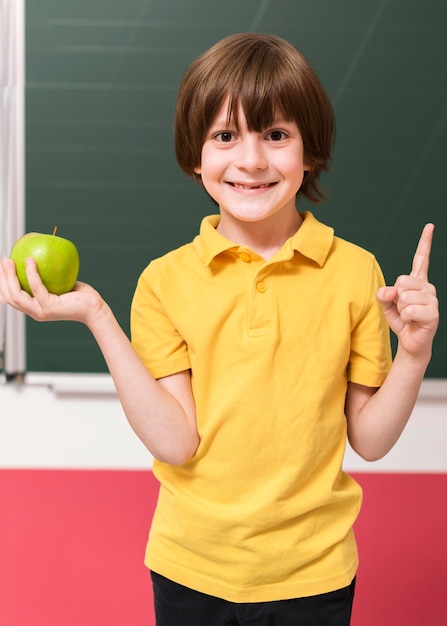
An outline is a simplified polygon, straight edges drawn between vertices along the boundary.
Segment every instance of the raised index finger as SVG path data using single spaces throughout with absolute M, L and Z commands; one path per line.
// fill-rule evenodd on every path
M 413 260 L 411 276 L 423 279 L 428 280 L 428 274 L 430 255 L 433 237 L 434 225 L 430 223 L 425 225 L 420 238 Z

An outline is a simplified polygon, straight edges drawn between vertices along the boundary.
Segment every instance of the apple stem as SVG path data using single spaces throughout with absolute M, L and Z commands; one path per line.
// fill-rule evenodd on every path
M 53 230 L 53 231 L 52 235 L 55 236 L 58 230 L 58 226 L 55 226 Z

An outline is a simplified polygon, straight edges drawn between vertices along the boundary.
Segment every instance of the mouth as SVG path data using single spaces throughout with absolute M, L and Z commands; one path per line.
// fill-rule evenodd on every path
M 275 183 L 277 182 L 265 183 L 258 183 L 246 184 L 231 182 L 227 183 L 234 188 L 237 189 L 246 190 L 248 191 L 258 189 L 264 189 L 272 187 L 277 184 Z

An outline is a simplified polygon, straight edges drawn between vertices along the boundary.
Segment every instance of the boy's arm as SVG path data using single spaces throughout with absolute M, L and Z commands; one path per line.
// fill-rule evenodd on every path
M 428 281 L 429 258 L 434 228 L 432 224 L 427 224 L 423 231 L 414 257 L 411 275 L 399 277 L 393 287 L 384 287 L 378 290 L 377 296 L 382 305 L 390 327 L 398 337 L 398 347 L 392 367 L 380 390 L 349 382 L 346 400 L 346 415 L 348 422 L 348 437 L 351 445 L 358 454 L 367 460 L 377 460 L 386 455 L 399 438 L 413 410 L 422 380 L 431 357 L 433 339 L 437 329 L 439 318 L 436 290 Z
M 34 297 L 21 290 L 12 260 L 4 259 L 0 265 L 0 300 L 27 314 L 38 321 L 71 320 L 83 323 L 90 329 L 102 352 L 116 387 L 120 400 L 129 423 L 144 444 L 157 459 L 172 464 L 182 464 L 195 453 L 199 443 L 189 370 L 156 381 L 149 373 L 139 358 L 126 335 L 119 325 L 110 308 L 93 288 L 83 283 L 78 283 L 72 292 L 60 296 L 50 295 L 40 280 L 34 261 L 30 260 L 27 274 Z
M 95 338 L 103 354 L 116 387 L 123 409 L 130 424 L 138 436 L 157 460 L 176 465 L 183 463 L 193 456 L 199 444 L 196 422 L 195 407 L 191 387 L 190 374 L 189 370 L 156 380 L 151 376 L 139 357 L 108 306 L 104 302 L 103 309 L 95 319 L 90 319 L 87 325 Z

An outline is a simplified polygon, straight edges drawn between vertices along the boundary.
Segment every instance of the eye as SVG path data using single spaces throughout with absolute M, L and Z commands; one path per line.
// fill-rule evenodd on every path
M 287 138 L 287 134 L 283 131 L 279 130 L 272 130 L 267 133 L 266 138 L 270 140 L 271 141 L 279 141 L 283 140 Z
M 228 131 L 224 131 L 224 132 L 217 133 L 214 137 L 218 142 L 227 143 L 228 143 L 234 140 L 235 136 L 232 132 Z

